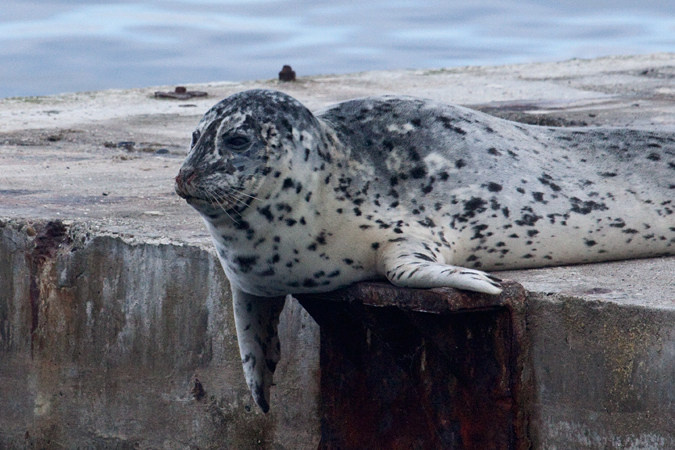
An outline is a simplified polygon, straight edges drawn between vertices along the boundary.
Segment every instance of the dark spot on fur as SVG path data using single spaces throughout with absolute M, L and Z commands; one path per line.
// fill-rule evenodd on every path
M 554 191 L 557 192 L 561 190 L 561 187 L 551 181 L 553 177 L 545 173 L 538 180 L 543 184 L 549 187 Z
M 426 254 L 416 252 L 412 255 L 419 259 L 426 261 L 433 262 L 435 262 L 435 260 L 427 255 L 424 255 Z
M 266 206 L 262 208 L 258 208 L 258 212 L 262 215 L 270 222 L 274 221 L 274 217 L 270 210 L 270 205 L 266 205 Z
M 453 131 L 461 135 L 466 135 L 466 131 L 457 126 L 453 125 L 453 119 L 443 116 L 441 116 L 436 119 L 440 120 L 445 128 Z
M 531 208 L 527 207 L 522 208 L 523 213 L 520 219 L 515 221 L 516 224 L 520 226 L 533 226 L 542 217 L 536 215 Z
M 427 173 L 426 167 L 422 165 L 418 166 L 417 166 L 410 171 L 410 176 L 415 179 L 423 178 Z
M 489 182 L 487 185 L 487 187 L 488 191 L 493 192 L 500 192 L 502 189 L 502 185 L 493 182 Z
M 233 259 L 233 263 L 238 266 L 242 273 L 247 273 L 251 271 L 253 267 L 257 262 L 259 258 L 257 255 L 252 255 L 248 256 L 237 256 Z
M 435 225 L 434 221 L 431 218 L 427 217 L 423 220 L 418 221 L 419 224 L 425 227 L 434 227 Z
M 302 282 L 303 287 L 309 287 L 309 288 L 318 286 L 318 283 L 314 280 L 310 278 L 306 278 L 305 280 L 304 278 L 303 284 Z
M 597 203 L 593 201 L 583 201 L 575 197 L 569 198 L 572 205 L 571 210 L 572 211 L 583 215 L 587 215 L 593 211 L 604 211 L 610 209 L 603 203 Z
M 319 234 L 316 238 L 317 243 L 321 245 L 326 245 L 326 233 L 323 231 L 319 233 Z
M 485 224 L 479 224 L 481 225 L 477 225 L 472 228 L 474 230 L 474 234 L 471 238 L 471 240 L 484 238 L 486 236 L 481 232 L 489 228 L 489 226 Z
M 455 162 L 455 165 L 457 169 L 461 169 L 461 168 L 466 166 L 466 162 L 464 160 L 460 159 Z
M 234 227 L 239 230 L 246 230 L 250 229 L 250 224 L 247 222 L 243 220 L 241 220 L 239 221 L 234 223 Z
M 275 271 L 274 268 L 270 267 L 268 269 L 263 272 L 262 271 L 259 275 L 264 277 L 268 276 L 272 276 L 275 275 Z
M 464 212 L 482 212 L 486 209 L 485 205 L 488 203 L 481 198 L 473 197 L 468 201 L 464 202 Z

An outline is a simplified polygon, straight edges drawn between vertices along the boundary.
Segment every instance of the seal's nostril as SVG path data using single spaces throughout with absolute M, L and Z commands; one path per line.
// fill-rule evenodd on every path
M 175 190 L 179 195 L 184 197 L 188 195 L 191 183 L 193 182 L 196 177 L 196 173 L 194 169 L 189 169 L 181 168 L 178 174 L 175 178 Z

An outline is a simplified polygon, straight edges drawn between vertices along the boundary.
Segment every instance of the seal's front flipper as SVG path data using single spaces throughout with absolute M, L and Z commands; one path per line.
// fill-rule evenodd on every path
M 285 297 L 260 297 L 248 294 L 232 286 L 234 314 L 238 340 L 245 378 L 256 403 L 266 414 L 269 410 L 270 387 L 273 381 L 273 374 L 280 357 L 280 345 L 277 332 L 277 328 L 281 311 L 283 309 Z
M 393 284 L 398 286 L 416 288 L 450 287 L 495 295 L 502 291 L 499 279 L 484 272 L 445 264 L 445 260 L 440 253 L 433 250 L 434 245 L 410 238 L 401 238 L 391 242 L 379 250 L 377 267 L 379 274 L 385 277 Z

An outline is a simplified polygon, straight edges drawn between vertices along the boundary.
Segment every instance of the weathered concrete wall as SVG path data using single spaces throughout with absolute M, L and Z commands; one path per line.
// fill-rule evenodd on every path
M 583 450 L 658 449 L 669 450 L 675 447 L 675 257 L 670 257 L 520 271 L 502 272 L 501 277 L 516 279 L 530 291 L 527 306 L 528 336 L 531 348 L 533 377 L 535 388 L 532 421 L 530 430 L 536 449 L 579 449 Z
M 229 286 L 216 257 L 196 246 L 134 244 L 117 237 L 91 235 L 88 230 L 52 222 L 28 225 L 7 221 L 0 226 L 0 442 L 0 448 L 157 448 L 308 449 L 317 447 L 317 327 L 296 302 L 286 307 L 281 326 L 284 360 L 280 365 L 271 413 L 265 416 L 254 406 L 242 375 L 230 303 Z
M 651 307 L 636 305 L 621 305 L 607 301 L 577 298 L 562 295 L 530 294 L 528 305 L 528 316 L 536 395 L 531 432 L 536 449 L 614 450 L 625 449 L 675 449 L 675 308 Z M 675 288 L 671 294 L 675 301 Z

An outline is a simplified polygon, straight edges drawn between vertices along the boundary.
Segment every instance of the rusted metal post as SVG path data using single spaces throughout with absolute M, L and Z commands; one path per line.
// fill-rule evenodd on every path
M 299 300 L 321 327 L 321 417 L 322 429 L 321 450 L 381 449 L 522 450 L 529 448 L 527 428 L 529 398 L 531 391 L 525 340 L 525 290 L 517 283 L 507 283 L 501 296 L 491 296 L 448 289 L 415 290 L 399 288 L 383 283 L 360 283 L 343 290 L 327 294 L 298 296 Z

